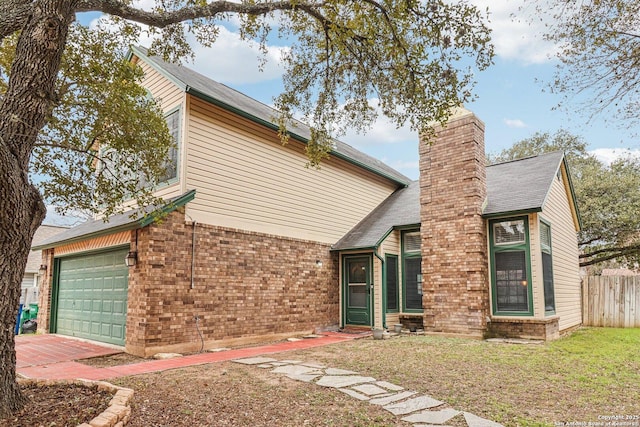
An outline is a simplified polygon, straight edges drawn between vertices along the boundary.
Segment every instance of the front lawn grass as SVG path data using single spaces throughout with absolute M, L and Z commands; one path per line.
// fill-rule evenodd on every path
M 511 426 L 549 426 L 572 423 L 606 423 L 603 417 L 622 416 L 617 421 L 624 421 L 626 416 L 630 426 L 640 426 L 640 329 L 583 328 L 566 337 L 546 344 L 510 344 L 473 340 L 427 336 L 404 336 L 382 341 L 367 339 L 295 353 L 294 357 L 352 370 L 395 383 L 444 401 L 456 408 Z
M 347 369 L 381 380 L 385 380 L 445 402 L 455 408 L 510 426 L 640 426 L 640 403 L 640 329 L 583 328 L 560 340 L 543 344 L 509 344 L 467 339 L 426 336 L 403 336 L 385 340 L 361 339 L 307 350 L 267 355 L 281 360 L 290 359 L 320 363 L 330 367 Z M 113 383 L 135 389 L 130 426 L 270 426 L 406 426 L 410 425 L 378 406 L 360 401 L 336 390 L 294 380 L 258 367 L 224 362 L 116 379 Z M 461 426 L 463 421 L 459 418 L 447 425 Z

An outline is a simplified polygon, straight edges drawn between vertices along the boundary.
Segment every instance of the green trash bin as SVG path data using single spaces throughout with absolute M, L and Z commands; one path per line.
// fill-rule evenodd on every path
M 30 318 L 30 310 L 29 306 L 24 305 L 22 310 L 19 322 L 19 333 L 22 333 L 22 327 L 25 321 L 29 320 Z
M 33 303 L 29 304 L 29 315 L 28 319 L 37 319 L 38 309 L 38 304 L 36 303 Z

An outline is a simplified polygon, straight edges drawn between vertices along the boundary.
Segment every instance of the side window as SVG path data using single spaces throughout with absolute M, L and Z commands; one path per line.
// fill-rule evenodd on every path
M 108 148 L 101 151 L 101 160 L 99 166 L 99 172 L 104 174 L 111 179 L 123 182 L 138 178 L 138 187 L 143 188 L 151 185 L 146 175 L 140 171 L 124 169 L 121 165 L 116 171 L 116 166 L 123 162 L 122 155 L 112 148 Z M 173 145 L 169 148 L 168 155 L 163 168 L 165 173 L 158 177 L 158 183 L 163 183 L 171 180 L 177 178 L 178 160 L 179 155 L 180 119 L 180 110 L 178 109 L 168 114 L 165 118 L 169 131 L 173 141 Z
M 493 309 L 496 314 L 521 314 L 529 315 L 533 314 L 531 282 L 530 275 L 530 264 L 528 230 L 527 217 L 522 217 L 506 220 L 498 220 L 490 222 L 490 231 L 492 262 L 492 279 Z
M 403 309 L 407 311 L 422 311 L 422 297 L 423 293 L 422 286 L 422 279 L 421 263 L 422 259 L 420 241 L 421 243 L 420 231 L 415 232 L 405 232 L 402 234 L 403 262 L 403 296 Z
M 178 150 L 180 131 L 180 110 L 176 110 L 166 116 L 166 122 L 173 140 L 174 144 L 169 150 L 166 166 L 166 172 L 164 176 L 160 177 L 159 181 L 162 182 L 168 181 L 177 177 L 178 157 Z
M 386 300 L 386 308 L 387 312 L 398 312 L 399 299 L 398 268 L 398 255 L 385 255 L 386 275 L 386 292 L 385 296 Z
M 543 222 L 540 222 L 540 231 L 541 253 L 543 276 L 545 307 L 545 313 L 555 313 L 555 302 L 554 287 L 552 261 L 551 242 L 551 229 L 549 225 Z

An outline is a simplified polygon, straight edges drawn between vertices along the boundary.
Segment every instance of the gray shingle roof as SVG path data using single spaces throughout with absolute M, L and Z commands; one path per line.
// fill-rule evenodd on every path
M 51 238 L 56 235 L 66 231 L 70 227 L 63 226 L 41 225 L 36 231 L 33 238 L 32 245 L 34 247 L 38 245 L 42 242 Z M 26 267 L 25 268 L 25 273 L 37 273 L 42 262 L 42 254 L 38 251 L 33 251 L 29 253 Z
M 380 241 L 393 227 L 420 224 L 419 181 L 412 181 L 408 187 L 397 190 L 392 194 L 332 247 L 333 250 L 340 250 L 362 248 L 371 248 L 376 246 Z
M 194 198 L 195 194 L 195 190 L 191 190 L 181 195 L 168 200 L 164 206 L 149 206 L 141 210 L 133 210 L 111 216 L 106 223 L 103 219 L 90 220 L 85 222 L 47 239 L 41 241 L 32 247 L 32 250 L 38 250 L 45 249 L 104 235 L 143 227 L 154 221 L 155 217 L 148 215 L 157 212 L 169 213 L 178 207 L 183 206 Z
M 488 203 L 483 212 L 483 216 L 491 216 L 504 213 L 522 211 L 532 211 L 541 210 L 564 157 L 564 152 L 554 152 L 493 165 L 487 167 L 487 197 Z
M 523 159 L 487 166 L 487 205 L 483 212 L 483 216 L 492 216 L 511 212 L 538 211 L 542 208 L 564 157 L 563 152 L 553 152 Z M 391 195 L 333 246 L 333 250 L 343 250 L 376 247 L 392 228 L 420 224 L 419 184 L 415 180 L 407 188 L 399 189 Z
M 148 56 L 146 48 L 134 47 L 133 52 L 188 93 L 224 108 L 247 117 L 259 123 L 277 130 L 276 110 L 238 91 L 183 66 L 166 62 L 156 56 Z M 406 185 L 412 180 L 379 160 L 365 154 L 343 142 L 335 140 L 335 147 L 331 154 L 355 164 L 402 185 Z M 310 138 L 310 128 L 301 122 L 295 121 L 289 125 L 288 131 L 298 137 L 301 141 L 306 143 Z

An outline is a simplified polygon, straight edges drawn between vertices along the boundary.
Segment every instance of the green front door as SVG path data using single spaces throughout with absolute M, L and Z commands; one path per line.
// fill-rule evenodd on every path
M 128 270 L 124 261 L 129 248 L 125 248 L 86 255 L 60 258 L 57 261 L 57 283 L 54 326 L 53 332 L 124 346 L 127 304 Z
M 352 256 L 344 257 L 344 289 L 345 311 L 345 324 L 350 325 L 371 325 L 370 310 L 370 305 L 371 267 L 371 256 Z

